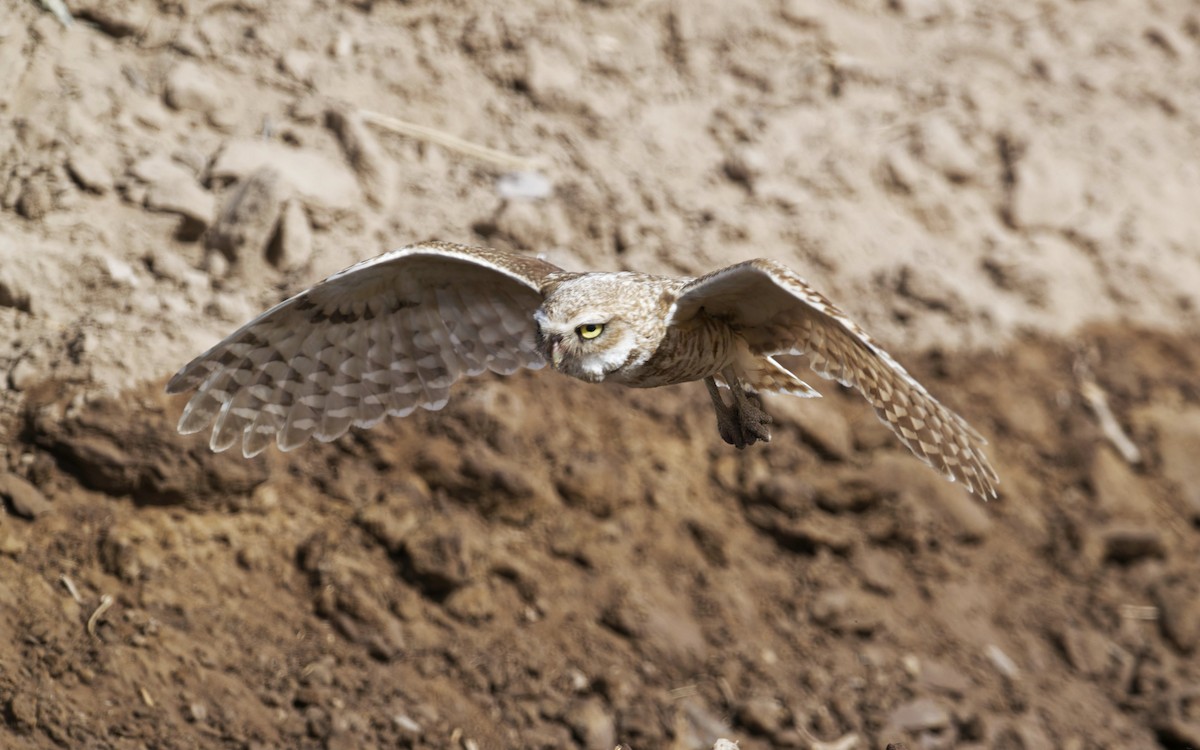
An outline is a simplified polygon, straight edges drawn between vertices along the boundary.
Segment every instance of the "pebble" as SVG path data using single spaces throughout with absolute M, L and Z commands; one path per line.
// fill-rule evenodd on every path
M 21 477 L 6 473 L 0 475 L 0 497 L 4 498 L 9 504 L 14 513 L 26 519 L 34 519 L 48 513 L 54 508 L 38 488 Z
M 837 633 L 851 633 L 859 635 L 867 635 L 880 628 L 881 622 L 879 611 L 880 606 L 873 596 L 849 590 L 839 589 L 823 592 L 815 597 L 810 605 L 810 615 L 814 622 Z
M 12 265 L 6 264 L 0 267 L 0 307 L 6 307 L 13 308 L 22 312 L 29 313 L 33 311 L 33 298 L 25 279 L 17 275 Z
M 778 700 L 767 697 L 756 697 L 745 700 L 738 704 L 735 710 L 736 719 L 738 723 L 752 733 L 767 737 L 773 737 L 781 731 L 787 719 L 787 710 Z
M 497 193 L 504 199 L 537 200 L 548 198 L 553 192 L 553 183 L 550 178 L 540 172 L 533 172 L 526 171 L 505 173 L 498 178 L 496 184 Z
M 766 156 L 761 150 L 749 147 L 737 147 L 723 161 L 722 167 L 726 177 L 732 181 L 740 184 L 749 190 L 753 190 L 755 184 L 767 170 L 769 162 Z
M 1153 495 L 1146 490 L 1142 480 L 1116 452 L 1107 446 L 1102 446 L 1095 452 L 1090 469 L 1089 481 L 1099 509 L 1107 514 L 1128 519 L 1148 519 L 1153 517 Z
M 142 4 L 128 0 L 87 0 L 83 3 L 71 2 L 72 11 L 77 18 L 90 22 L 106 34 L 115 38 L 123 38 L 133 35 L 146 28 L 150 18 Z
M 901 705 L 892 711 L 887 720 L 887 724 L 902 731 L 919 733 L 924 731 L 945 729 L 950 726 L 951 716 L 949 712 L 942 704 L 929 698 L 920 698 Z
M 280 220 L 277 246 L 279 251 L 268 254 L 268 260 L 275 266 L 284 270 L 295 270 L 306 266 L 311 260 L 313 248 L 313 232 L 303 205 L 298 199 L 285 202 L 282 216 Z
M 222 108 L 223 98 L 221 89 L 204 70 L 190 61 L 186 61 L 173 68 L 168 75 L 165 90 L 165 100 L 168 105 L 177 110 L 189 110 L 207 114 Z
M 312 84 L 312 74 L 316 60 L 314 56 L 302 50 L 292 49 L 282 54 L 277 62 L 280 70 L 298 81 L 308 84 Z
M 965 182 L 979 170 L 978 160 L 957 129 L 945 119 L 937 116 L 924 119 L 920 128 L 918 149 L 922 158 L 926 164 L 942 173 L 945 177 L 955 182 Z
M 1067 661 L 1076 672 L 1087 677 L 1101 677 L 1109 672 L 1113 650 L 1117 646 L 1100 634 L 1091 630 L 1068 626 L 1064 626 L 1058 637 L 1059 645 Z
M 37 712 L 38 706 L 37 698 L 29 693 L 19 692 L 10 699 L 8 705 L 8 712 L 10 720 L 19 730 L 27 732 L 36 729 L 38 724 Z
M 265 167 L 273 168 L 309 209 L 338 212 L 351 210 L 361 204 L 362 194 L 355 177 L 349 168 L 317 152 L 289 147 L 278 143 L 247 139 L 239 139 L 227 142 L 216 157 L 210 170 L 211 176 L 218 179 L 238 181 L 246 179 L 252 174 Z
M 215 212 L 215 198 L 197 182 L 194 176 L 185 168 L 163 155 L 154 155 L 142 159 L 132 165 L 129 171 L 130 175 L 146 185 L 144 204 L 150 210 L 179 214 L 197 224 L 197 234 L 212 223 Z M 127 192 L 127 197 L 134 195 Z
M 113 189 L 113 178 L 111 174 L 101 161 L 94 156 L 82 150 L 76 150 L 71 153 L 67 161 L 67 169 L 74 180 L 84 189 L 96 194 L 104 194 Z
M 23 357 L 10 368 L 8 380 L 12 388 L 17 391 L 25 391 L 44 376 L 40 368 L 30 357 Z
M 357 111 L 341 107 L 331 107 L 326 112 L 326 124 L 338 138 L 345 156 L 357 175 L 359 182 L 368 201 L 374 206 L 385 209 L 390 206 L 394 197 L 396 171 L 395 166 Z
M 1029 145 L 1024 154 L 1019 157 L 1014 168 L 1015 182 L 1009 197 L 1008 218 L 1016 228 L 1055 228 L 1068 229 L 1073 227 L 1085 208 L 1084 196 L 1085 180 L 1080 168 L 1058 149 L 1039 141 Z
M 36 176 L 26 180 L 17 199 L 16 207 L 19 214 L 30 220 L 40 220 L 53 208 L 53 200 L 48 185 L 43 178 Z
M 1195 652 L 1200 644 L 1200 586 L 1189 582 L 1185 579 L 1174 581 L 1156 587 L 1156 600 L 1160 613 L 1160 625 L 1167 640 L 1181 653 L 1188 654 Z
M 193 222 L 196 226 L 192 231 L 196 236 L 210 225 L 216 210 L 215 197 L 190 177 L 158 182 L 148 185 L 144 201 L 145 207 L 150 210 L 177 214 Z
M 287 193 L 287 187 L 277 171 L 271 167 L 263 167 L 252 173 L 231 192 L 210 232 L 206 236 L 205 243 L 207 250 L 219 252 L 234 265 L 251 274 L 260 272 L 262 263 L 266 262 L 268 247 L 278 227 Z
M 576 703 L 567 709 L 563 719 L 575 737 L 585 750 L 610 750 L 616 745 L 616 730 L 614 718 L 600 699 L 593 697 Z
M 1193 521 L 1200 521 L 1200 461 L 1196 460 L 1200 453 L 1200 410 L 1192 408 L 1180 410 L 1162 408 L 1151 411 L 1148 416 L 1158 437 L 1157 445 L 1161 461 L 1162 476 L 1177 486 L 1185 501 L 1185 511 L 1192 515 Z
M 469 543 L 464 535 L 457 529 L 447 526 L 425 524 L 413 529 L 404 540 L 404 552 L 409 574 L 414 581 L 428 595 L 440 597 L 466 584 L 473 576 L 475 566 Z

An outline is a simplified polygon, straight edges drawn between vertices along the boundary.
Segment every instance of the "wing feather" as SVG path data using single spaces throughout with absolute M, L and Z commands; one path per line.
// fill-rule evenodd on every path
M 856 389 L 871 403 L 879 417 L 913 453 L 951 481 L 962 481 L 968 489 L 985 497 L 996 495 L 997 476 L 982 448 L 987 442 L 958 415 L 939 402 L 850 318 L 791 270 L 773 261 L 759 259 L 731 266 L 690 282 L 680 293 L 671 311 L 669 324 L 677 324 L 703 312 L 727 322 L 745 339 L 754 353 L 766 356 L 781 354 L 805 354 L 816 373 Z
M 274 437 L 280 450 L 291 450 L 313 437 L 323 441 L 335 440 L 352 426 L 370 427 L 387 415 L 404 416 L 418 408 L 441 409 L 448 400 L 450 387 L 464 374 L 472 375 L 491 370 L 507 374 L 523 367 L 540 367 L 532 315 L 543 299 L 541 290 L 551 276 L 567 275 L 551 264 L 525 256 L 446 243 L 427 243 L 402 249 L 356 264 L 265 312 L 181 369 L 166 385 L 170 394 L 194 390 L 179 422 L 179 431 L 190 434 L 212 426 L 210 446 L 223 451 L 241 439 L 244 455 L 260 453 Z

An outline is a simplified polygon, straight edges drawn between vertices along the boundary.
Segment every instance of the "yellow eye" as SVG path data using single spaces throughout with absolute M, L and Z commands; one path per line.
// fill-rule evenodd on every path
M 580 326 L 576 330 L 577 334 L 583 339 L 588 340 L 594 339 L 600 335 L 604 328 L 604 324 L 585 324 Z

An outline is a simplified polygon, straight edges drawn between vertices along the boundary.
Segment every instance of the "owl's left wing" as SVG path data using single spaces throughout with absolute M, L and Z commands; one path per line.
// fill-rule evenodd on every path
M 261 452 L 273 438 L 282 450 L 289 450 L 314 437 L 325 442 L 344 434 L 350 426 L 371 427 L 389 414 L 403 417 L 418 407 L 436 411 L 446 404 L 450 386 L 462 375 L 476 375 L 488 370 L 502 374 L 543 366 L 535 345 L 536 326 L 532 316 L 543 300 L 541 289 L 546 280 L 563 269 L 537 259 L 499 251 L 433 241 L 401 249 L 362 262 L 336 274 L 267 311 L 182 368 L 167 384 L 169 394 L 196 389 L 184 410 L 177 428 L 186 435 L 213 425 L 210 445 L 215 452 L 227 449 L 240 439 L 247 458 Z
M 995 495 L 998 478 L 982 449 L 987 442 L 958 415 L 940 403 L 860 327 L 797 274 L 777 262 L 761 259 L 733 265 L 694 280 L 682 289 L 668 317 L 671 324 L 684 321 L 702 312 L 729 323 L 748 343 L 753 352 L 764 355 L 783 354 L 807 355 L 814 372 L 857 389 L 874 407 L 878 416 L 912 452 L 951 481 L 961 481 L 972 491 L 986 497 Z

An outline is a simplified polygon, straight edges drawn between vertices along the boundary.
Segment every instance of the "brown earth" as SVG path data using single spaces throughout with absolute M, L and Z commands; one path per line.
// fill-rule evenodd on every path
M 721 737 L 751 748 L 1200 748 L 1200 338 L 1200 168 L 1200 12 L 1184 3 L 756 2 L 529 2 L 498 10 L 486 3 L 78 0 L 69 29 L 35 3 L 5 1 L 0 21 L 0 331 L 0 588 L 0 746 L 141 747 L 709 748 Z M 428 236 L 540 252 L 564 266 L 692 273 L 758 255 L 794 265 L 895 349 L 911 370 L 990 439 L 1003 494 L 985 505 L 903 452 L 858 397 L 822 382 L 824 401 L 774 400 L 775 441 L 739 453 L 720 442 L 703 387 L 632 393 L 541 373 L 460 383 L 449 406 L 289 454 L 211 455 L 204 439 L 173 434 L 182 403 L 161 394 L 170 372 L 264 306 L 357 259 Z M 483 155 L 366 126 L 356 110 L 370 109 L 527 158 Z M 549 194 L 514 194 L 512 169 L 550 183 Z

